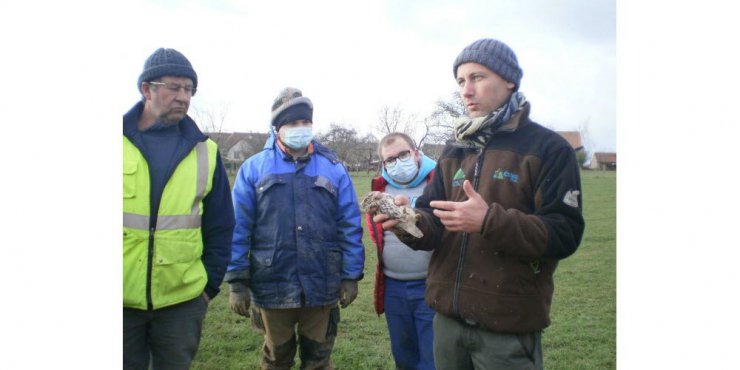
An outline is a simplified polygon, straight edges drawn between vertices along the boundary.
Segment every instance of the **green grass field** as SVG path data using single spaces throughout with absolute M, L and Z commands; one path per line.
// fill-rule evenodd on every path
M 544 367 L 548 369 L 616 369 L 616 172 L 584 171 L 582 175 L 586 231 L 578 251 L 572 256 L 561 262 L 555 276 L 556 287 L 551 310 L 552 325 L 543 333 Z M 384 316 L 378 317 L 372 309 L 372 289 L 374 270 L 377 259 L 375 248 L 366 232 L 362 238 L 366 249 L 365 277 L 359 284 L 359 295 L 354 303 L 341 311 L 341 321 L 332 358 L 337 370 L 394 369 Z M 200 347 L 192 369 L 258 369 L 262 337 L 251 328 L 249 320 L 232 313 L 228 307 L 228 286 L 224 283 L 221 293 L 211 302 L 204 326 Z M 352 175 L 358 196 L 362 196 L 369 191 L 370 176 L 363 172 Z

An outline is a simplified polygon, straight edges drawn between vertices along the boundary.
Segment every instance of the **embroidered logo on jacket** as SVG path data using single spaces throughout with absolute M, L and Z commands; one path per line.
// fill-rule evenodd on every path
M 563 199 L 563 202 L 568 205 L 572 207 L 577 208 L 579 205 L 578 200 L 578 196 L 581 192 L 578 190 L 571 190 L 567 192 L 566 193 Z
M 513 183 L 517 183 L 518 181 L 518 174 L 508 171 L 503 170 L 499 168 L 494 173 L 492 177 L 494 179 L 503 180 L 507 180 Z
M 455 174 L 452 180 L 452 187 L 457 187 L 462 185 L 465 179 L 465 175 L 461 168 L 455 173 Z

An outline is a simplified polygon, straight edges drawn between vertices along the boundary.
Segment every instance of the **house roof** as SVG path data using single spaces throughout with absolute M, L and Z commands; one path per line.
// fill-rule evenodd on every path
M 445 144 L 432 144 L 426 143 L 422 145 L 422 150 L 426 151 L 435 152 L 433 151 L 439 152 L 441 153 L 445 146 Z
M 267 138 L 268 134 L 264 133 L 256 133 L 248 132 L 250 133 L 236 132 L 230 133 L 226 132 L 216 133 L 212 133 L 206 132 L 205 134 L 218 143 L 220 150 L 227 151 L 242 140 L 247 140 L 256 137 L 260 139 L 263 143 Z
M 563 137 L 571 146 L 574 150 L 578 150 L 583 148 L 582 140 L 581 139 L 581 135 L 579 131 L 557 131 L 557 133 Z
M 597 152 L 595 153 L 594 154 L 594 158 L 600 163 L 615 163 L 617 162 L 617 158 L 616 153 L 601 152 Z

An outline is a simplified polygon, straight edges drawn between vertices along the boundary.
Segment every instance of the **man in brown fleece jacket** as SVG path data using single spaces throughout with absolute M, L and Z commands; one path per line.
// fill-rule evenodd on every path
M 374 219 L 412 248 L 433 251 L 428 270 L 426 301 L 437 313 L 434 319 L 434 355 L 437 369 L 542 369 L 541 332 L 550 324 L 549 313 L 554 288 L 553 275 L 559 260 L 574 253 L 580 242 L 584 228 L 579 168 L 574 152 L 567 142 L 556 133 L 530 120 L 530 104 L 519 90 L 522 72 L 514 52 L 504 43 L 491 39 L 481 39 L 464 48 L 453 63 L 453 72 L 468 114 L 455 123 L 455 142 L 448 144 L 437 164 L 434 177 L 416 203 L 416 210 L 422 215 L 417 225 L 425 235 L 418 239 L 395 227 L 397 222 L 382 214 L 375 215 Z M 395 203 L 405 205 L 400 196 Z

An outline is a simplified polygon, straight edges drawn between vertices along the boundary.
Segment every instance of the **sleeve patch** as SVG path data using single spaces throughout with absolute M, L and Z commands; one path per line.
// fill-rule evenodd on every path
M 579 205 L 578 200 L 578 196 L 581 192 L 578 190 L 568 190 L 570 191 L 566 192 L 563 198 L 563 202 L 568 205 L 577 209 Z

